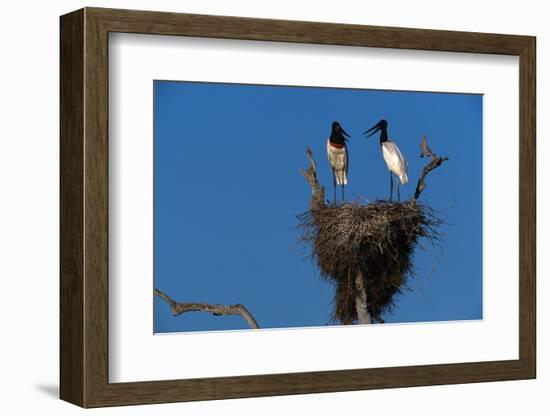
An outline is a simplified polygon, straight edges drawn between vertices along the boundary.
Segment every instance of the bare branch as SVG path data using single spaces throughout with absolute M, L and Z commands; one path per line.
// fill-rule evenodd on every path
M 310 165 L 307 170 L 300 169 L 300 172 L 310 186 L 312 190 L 312 196 L 310 204 L 310 208 L 313 210 L 320 208 L 325 205 L 324 198 L 325 200 L 325 188 L 319 185 L 317 174 L 317 169 L 315 160 L 311 148 L 308 146 L 306 149 L 306 155 L 310 163 Z
M 372 318 L 368 310 L 367 297 L 365 288 L 364 283 L 364 279 L 362 274 L 359 270 L 355 280 L 356 290 L 357 288 L 356 306 L 357 316 L 359 324 L 372 324 L 373 322 Z
M 197 311 L 211 313 L 216 316 L 238 315 L 247 321 L 251 328 L 256 329 L 260 328 L 256 320 L 244 305 L 240 304 L 229 305 L 213 304 L 189 302 L 190 303 L 180 303 L 175 301 L 163 292 L 155 288 L 153 293 L 164 300 L 170 305 L 173 316 L 177 316 L 187 312 Z
M 310 147 L 308 145 L 306 148 L 306 155 L 308 159 L 313 170 L 316 172 L 317 166 L 316 167 L 316 162 L 314 158 L 313 153 Z
M 429 147 L 427 143 L 427 139 L 424 134 L 420 145 L 421 151 L 420 157 L 430 157 L 431 161 L 427 164 L 424 167 L 419 178 L 415 192 L 414 199 L 418 199 L 420 195 L 425 188 L 426 187 L 425 178 L 429 172 L 438 167 L 450 158 L 446 157 L 438 157 Z
M 427 143 L 427 139 L 425 135 L 423 135 L 422 138 L 420 146 L 421 150 L 420 158 L 421 157 L 429 157 L 433 158 L 435 156 L 434 154 L 429 147 Z

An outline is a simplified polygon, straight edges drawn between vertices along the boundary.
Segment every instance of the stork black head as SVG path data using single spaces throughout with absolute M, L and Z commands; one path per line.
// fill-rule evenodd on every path
M 382 119 L 375 125 L 369 129 L 364 132 L 363 133 L 363 134 L 367 134 L 367 138 L 373 135 L 377 132 L 380 131 L 381 133 L 380 137 L 380 141 L 381 143 L 388 140 L 387 132 L 387 128 L 388 124 L 386 120 Z M 369 134 L 366 133 L 371 133 Z
M 350 137 L 349 135 L 336 120 L 332 124 L 332 130 L 330 138 L 330 142 L 331 142 L 335 144 L 343 144 L 348 139 L 345 137 Z

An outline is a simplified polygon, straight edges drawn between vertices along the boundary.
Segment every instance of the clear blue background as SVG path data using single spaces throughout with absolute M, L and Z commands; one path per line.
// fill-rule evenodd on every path
M 430 146 L 436 153 L 449 156 L 451 160 L 430 174 L 421 200 L 436 209 L 447 223 L 439 229 L 446 235 L 443 247 L 433 247 L 423 241 L 415 256 L 416 276 L 409 281 L 410 291 L 399 297 L 393 311 L 385 316 L 386 322 L 409 322 L 482 319 L 482 95 L 475 95 L 295 87 L 155 81 L 154 183 L 155 189 L 154 208 L 155 286 L 177 300 L 227 304 L 244 303 L 264 328 L 328 325 L 332 307 L 333 287 L 320 278 L 306 248 L 298 243 L 297 215 L 307 210 L 311 192 L 298 170 L 308 166 L 304 151 L 307 145 L 311 146 L 319 166 L 319 178 L 332 199 L 332 177 L 326 161 L 326 143 L 332 122 L 337 119 L 352 137 L 348 146 L 350 157 L 348 198 L 364 197 L 372 200 L 389 197 L 389 177 L 380 151 L 378 134 L 364 140 L 361 133 L 384 117 L 389 123 L 389 138 L 397 142 L 409 165 L 409 185 L 402 189 L 402 198 L 410 198 L 425 160 L 419 158 L 419 144 L 423 134 L 427 135 Z M 243 329 L 249 326 L 239 317 L 216 317 L 198 311 L 173 318 L 165 302 L 155 297 L 154 332 Z

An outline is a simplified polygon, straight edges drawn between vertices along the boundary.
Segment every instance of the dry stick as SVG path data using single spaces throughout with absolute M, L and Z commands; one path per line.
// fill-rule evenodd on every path
M 311 211 L 320 208 L 325 205 L 325 188 L 319 185 L 317 177 L 317 172 L 316 165 L 311 148 L 308 146 L 306 149 L 306 155 L 310 163 L 309 168 L 305 171 L 300 168 L 300 172 L 310 186 L 312 190 L 312 196 L 310 204 Z
M 424 166 L 416 187 L 414 198 L 414 200 L 417 200 L 421 193 L 426 187 L 425 178 L 429 172 L 438 167 L 445 161 L 450 159 L 447 157 L 438 157 L 429 147 L 427 143 L 427 139 L 424 134 L 420 145 L 421 151 L 420 157 L 431 157 L 431 162 Z
M 186 312 L 197 311 L 211 313 L 215 316 L 239 315 L 240 316 L 247 321 L 251 328 L 256 329 L 260 328 L 256 320 L 244 305 L 240 304 L 230 305 L 213 304 L 189 302 L 190 303 L 180 303 L 175 301 L 158 289 L 154 288 L 154 294 L 164 300 L 170 305 L 173 316 L 177 316 Z
M 368 307 L 367 300 L 366 292 L 364 284 L 364 279 L 362 275 L 361 271 L 358 271 L 356 276 L 355 283 L 358 294 L 356 297 L 356 308 L 358 320 L 359 324 L 372 324 L 373 322 L 372 318 L 367 308 Z

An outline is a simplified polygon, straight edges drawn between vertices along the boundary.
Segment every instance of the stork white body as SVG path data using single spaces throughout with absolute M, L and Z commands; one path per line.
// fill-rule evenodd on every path
M 406 185 L 408 182 L 407 168 L 407 164 L 406 160 L 400 151 L 398 147 L 395 142 L 391 141 L 386 141 L 381 143 L 382 153 L 383 158 L 386 164 L 389 171 L 394 173 L 399 179 L 402 185 Z
M 330 167 L 331 167 L 336 185 L 347 185 L 348 157 L 347 148 L 345 144 L 341 147 L 336 147 L 331 144 L 329 139 L 327 142 L 327 155 Z
M 403 156 L 395 142 L 389 140 L 388 137 L 387 130 L 388 124 L 386 120 L 382 119 L 374 126 L 363 133 L 369 137 L 379 131 L 380 131 L 380 144 L 383 158 L 390 174 L 390 201 L 393 197 L 393 175 L 394 173 L 399 179 L 397 186 L 398 201 L 400 199 L 400 184 L 404 185 L 408 183 L 407 168 L 407 163 L 405 157 Z

